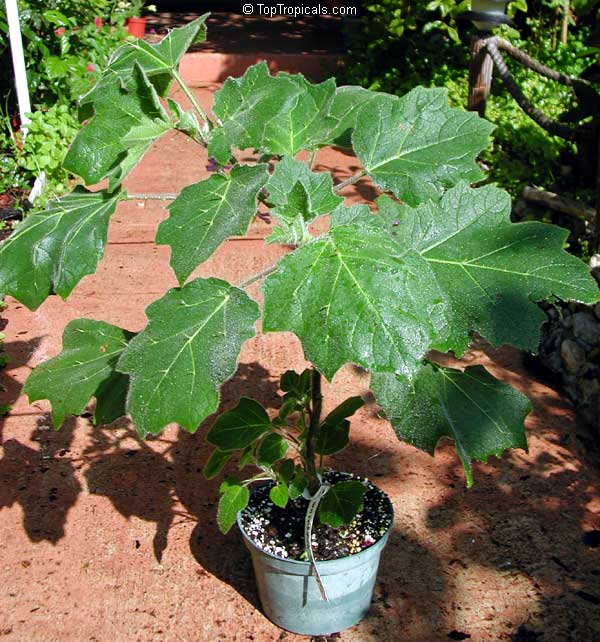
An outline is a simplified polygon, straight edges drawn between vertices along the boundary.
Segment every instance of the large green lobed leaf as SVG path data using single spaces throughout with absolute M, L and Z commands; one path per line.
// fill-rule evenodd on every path
M 265 148 L 272 154 L 293 156 L 301 150 L 315 150 L 320 146 L 330 130 L 335 126 L 335 121 L 327 115 L 336 90 L 335 80 L 331 78 L 319 84 L 313 84 L 307 81 L 301 74 L 293 75 L 282 73 L 278 77 L 288 78 L 298 87 L 298 96 L 296 104 L 291 109 L 281 110 L 277 116 L 268 123 L 265 132 Z
M 477 154 L 487 146 L 493 126 L 473 113 L 450 108 L 447 99 L 447 90 L 438 88 L 429 89 L 417 87 L 401 98 L 389 95 L 379 94 L 365 103 L 358 113 L 352 139 L 353 148 L 366 171 L 376 184 L 386 191 L 390 191 L 407 204 L 414 205 L 431 199 L 438 200 L 444 191 L 461 180 L 476 181 L 484 176 L 475 161 Z
M 50 202 L 46 211 L 29 215 L 0 247 L 0 294 L 13 296 L 31 309 L 36 309 L 51 293 L 58 293 L 64 300 L 84 276 L 95 272 L 98 263 L 105 251 L 109 221 L 122 194 L 118 193 L 108 194 L 104 191 L 90 192 L 79 186 L 73 193 Z
M 127 401 L 127 409 L 138 431 L 142 436 L 148 433 L 158 434 L 168 423 L 175 422 L 192 432 L 196 430 L 200 422 L 218 408 L 220 386 L 233 375 L 242 343 L 256 334 L 254 325 L 259 316 L 258 305 L 242 291 L 219 279 L 195 279 L 181 288 L 172 289 L 146 309 L 149 325 L 133 339 L 119 359 L 117 370 L 130 375 L 131 381 Z
M 58 429 L 68 415 L 81 415 L 93 395 L 97 398 L 95 418 L 100 423 L 109 423 L 125 413 L 124 402 L 123 376 L 114 371 L 117 361 L 133 335 L 117 327 L 104 322 L 87 319 L 76 319 L 68 324 L 63 335 L 63 348 L 60 354 L 37 366 L 30 375 L 25 383 L 24 390 L 31 402 L 41 399 L 49 399 L 52 405 L 52 415 L 54 426 Z
M 106 88 L 112 84 L 114 74 L 124 83 L 128 81 L 136 65 L 141 67 L 161 97 L 165 97 L 173 78 L 173 71 L 176 71 L 180 60 L 192 43 L 203 42 L 206 38 L 206 20 L 210 14 L 207 13 L 181 27 L 170 30 L 166 36 L 159 42 L 155 44 L 151 44 L 141 39 L 126 43 L 117 49 L 112 55 L 107 68 L 107 72 L 90 91 L 81 98 L 80 105 L 85 107 L 82 113 L 86 113 L 85 106 L 102 99 L 102 95 Z
M 178 197 L 169 207 L 169 218 L 160 224 L 156 238 L 157 244 L 171 246 L 171 265 L 180 283 L 184 282 L 198 265 L 211 256 L 224 240 L 231 236 L 245 234 L 257 208 L 257 194 L 267 181 L 268 177 L 266 163 L 254 166 L 235 165 L 229 174 L 216 174 L 205 180 L 184 188 Z
M 446 192 L 439 204 L 427 203 L 413 209 L 401 205 L 384 196 L 378 200 L 381 220 L 400 246 L 413 248 L 428 262 L 438 283 L 450 301 L 449 335 L 434 342 L 434 347 L 442 351 L 452 350 L 460 356 L 469 345 L 472 334 L 475 330 L 497 346 L 508 343 L 533 352 L 537 351 L 540 327 L 546 316 L 535 303 L 553 297 L 592 304 L 600 298 L 600 291 L 584 263 L 564 250 L 568 231 L 554 226 L 537 222 L 510 223 L 510 195 L 492 185 L 474 189 L 463 183 Z
M 362 106 L 381 94 L 358 86 L 343 86 L 338 87 L 329 107 L 327 124 L 329 128 L 323 143 L 350 149 L 352 148 L 351 135 L 356 123 L 358 113 Z
M 300 338 L 307 358 L 330 380 L 341 366 L 350 362 L 375 371 L 397 372 L 409 376 L 434 340 L 444 336 L 446 302 L 426 261 L 414 251 L 402 252 L 386 231 L 375 226 L 361 223 L 333 228 L 329 234 L 303 246 L 281 260 L 276 272 L 267 277 L 263 285 L 264 298 L 263 331 L 292 331 Z
M 267 131 L 269 124 L 281 115 L 289 112 L 294 108 L 303 89 L 290 77 L 286 75 L 271 76 L 266 62 L 263 61 L 249 68 L 240 79 L 227 78 L 221 89 L 215 93 L 213 111 L 221 125 L 212 131 L 208 148 L 209 154 L 222 164 L 226 164 L 230 158 L 232 148 L 241 149 L 254 148 L 267 152 Z
M 465 470 L 468 487 L 473 483 L 471 460 L 486 461 L 491 454 L 500 457 L 506 448 L 519 448 L 527 450 L 524 419 L 531 410 L 531 404 L 526 396 L 494 378 L 481 366 L 469 367 L 463 372 L 447 368 L 435 367 L 426 363 L 410 382 L 388 373 L 373 373 L 370 385 L 399 438 L 433 455 L 437 444 L 443 436 L 453 439 L 459 456 Z
M 104 76 L 102 91 L 96 95 L 93 103 L 94 114 L 89 123 L 80 130 L 66 154 L 63 165 L 66 169 L 82 177 L 87 184 L 94 184 L 108 176 L 110 190 L 122 181 L 144 154 L 155 139 L 173 127 L 171 120 L 161 104 L 157 93 L 143 69 L 136 62 L 129 77 L 125 81 L 115 72 L 109 69 Z

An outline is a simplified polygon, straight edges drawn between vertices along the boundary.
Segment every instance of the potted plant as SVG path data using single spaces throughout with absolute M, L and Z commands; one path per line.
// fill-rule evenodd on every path
M 243 398 L 215 421 L 205 436 L 214 447 L 204 473 L 213 478 L 239 453 L 239 467 L 253 466 L 256 473 L 245 478 L 228 475 L 222 483 L 217 523 L 224 532 L 238 522 L 253 553 L 265 609 L 280 625 L 302 632 L 327 633 L 353 623 L 368 607 L 376 564 L 393 516 L 385 496 L 366 480 L 325 469 L 326 457 L 348 444 L 349 419 L 363 402 L 354 396 L 321 417 L 321 377 L 331 380 L 341 366 L 350 362 L 371 372 L 371 391 L 400 438 L 432 454 L 441 437 L 453 438 L 470 487 L 473 481 L 472 464 L 512 448 L 527 448 L 523 421 L 530 409 L 529 400 L 476 365 L 462 370 L 439 366 L 433 350 L 462 356 L 476 332 L 495 345 L 509 343 L 535 352 L 544 315 L 535 302 L 554 297 L 594 303 L 600 295 L 586 265 L 564 251 L 566 230 L 537 222 L 510 223 L 510 196 L 493 185 L 471 186 L 484 177 L 474 158 L 488 143 L 492 126 L 475 114 L 449 108 L 444 90 L 417 88 L 400 98 L 355 87 L 337 87 L 333 79 L 314 85 L 300 75 L 270 75 L 265 62 L 250 67 L 241 79 L 229 78 L 215 95 L 212 115 L 206 114 L 178 73 L 178 63 L 190 44 L 205 36 L 205 15 L 152 45 L 124 44 L 112 57 L 107 71 L 81 102 L 81 118 L 86 120 L 66 156 L 64 166 L 92 186 L 105 179 L 107 187 L 93 191 L 80 186 L 71 194 L 51 202 L 46 212 L 30 214 L 0 250 L 0 291 L 35 310 L 52 293 L 66 298 L 82 277 L 93 272 L 104 252 L 110 218 L 126 194 L 121 183 L 156 138 L 175 129 L 208 150 L 214 174 L 184 189 L 169 207 L 169 216 L 158 228 L 156 243 L 171 246 L 171 264 L 179 283 L 147 308 L 148 325 L 139 333 L 91 319 L 77 319 L 66 325 L 61 353 L 36 367 L 24 386 L 30 400 L 49 399 L 56 428 L 70 415 L 82 414 L 94 397 L 93 421 L 104 425 L 128 413 L 141 436 L 158 433 L 172 421 L 192 432 L 218 408 L 220 386 L 234 374 L 241 345 L 256 334 L 259 317 L 263 332 L 295 332 L 313 368 L 283 374 L 281 406 L 273 417 L 254 400 Z M 286 245 L 290 250 L 279 262 L 235 285 L 218 278 L 188 278 L 228 236 L 245 234 L 259 207 L 275 220 L 268 242 Z M 353 150 L 363 169 L 335 185 L 330 173 L 313 171 L 314 155 L 330 144 Z M 374 214 L 366 204 L 347 206 L 343 198 L 346 188 L 367 175 L 381 191 Z M 175 81 L 193 106 L 187 111 L 167 95 Z M 262 306 L 246 293 L 250 285 L 262 281 Z M 242 163 L 237 150 L 256 149 L 255 161 Z M 317 235 L 312 222 L 327 216 L 328 230 Z M 280 533 L 279 525 L 293 519 L 294 528 Z M 341 593 L 338 570 L 350 594 Z M 251 482 L 263 483 L 251 496 Z M 289 606 L 302 617 L 288 615 Z
M 156 12 L 157 8 L 155 5 L 146 5 L 144 0 L 120 0 L 116 3 L 115 10 L 115 17 L 126 21 L 126 26 L 128 33 L 136 38 L 143 38 L 146 31 L 146 18 L 144 14 L 148 12 Z

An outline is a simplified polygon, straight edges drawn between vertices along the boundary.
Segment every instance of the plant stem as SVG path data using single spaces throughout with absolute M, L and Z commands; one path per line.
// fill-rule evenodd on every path
M 206 127 L 209 132 L 212 127 L 212 123 L 209 119 L 206 113 L 194 96 L 181 77 L 177 71 L 173 70 L 172 73 L 174 78 L 200 117 L 204 120 Z M 203 135 L 203 141 L 206 145 L 206 141 Z
M 180 194 L 174 193 L 128 193 L 124 198 L 124 200 L 175 200 Z
M 275 264 L 253 275 L 246 280 L 240 283 L 237 287 L 243 290 L 245 289 L 255 282 L 267 276 L 272 273 L 277 269 L 277 265 Z
M 354 175 L 334 186 L 333 189 L 334 193 L 337 193 L 342 190 L 346 187 L 353 184 L 357 182 L 364 176 L 365 176 L 366 172 L 364 170 Z
M 241 482 L 241 485 L 245 487 L 250 485 L 255 482 L 260 481 L 269 481 L 273 480 L 273 476 L 263 473 L 258 473 L 252 477 Z
M 311 399 L 310 420 L 305 439 L 305 468 L 308 480 L 308 491 L 313 494 L 320 488 L 320 482 L 317 474 L 315 458 L 314 441 L 316 437 L 319 425 L 322 405 L 321 382 L 321 374 L 313 367 L 312 374 Z

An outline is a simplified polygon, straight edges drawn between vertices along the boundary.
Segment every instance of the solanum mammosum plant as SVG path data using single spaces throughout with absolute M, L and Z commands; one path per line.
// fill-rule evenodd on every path
M 180 283 L 146 308 L 147 325 L 139 334 L 93 319 L 76 319 L 65 327 L 62 353 L 36 367 L 24 386 L 30 400 L 49 399 L 56 428 L 70 415 L 79 415 L 95 397 L 94 423 L 106 424 L 127 413 L 141 436 L 158 433 L 172 421 L 192 432 L 218 408 L 220 386 L 234 374 L 241 345 L 256 334 L 260 318 L 262 332 L 290 331 L 298 337 L 312 369 L 282 376 L 282 406 L 274 417 L 256 401 L 245 398 L 215 421 L 206 436 L 215 449 L 204 470 L 209 478 L 217 475 L 233 454 L 241 454 L 240 465 L 258 467 L 251 479 L 226 478 L 217 519 L 222 530 L 228 530 L 247 501 L 250 480 L 273 479 L 272 501 L 280 506 L 307 490 L 309 495 L 320 489 L 322 458 L 343 449 L 348 442 L 349 420 L 363 402 L 355 396 L 321 418 L 321 376 L 330 380 L 344 364 L 353 363 L 371 372 L 371 390 L 399 438 L 432 454 L 441 437 L 453 438 L 470 486 L 473 460 L 483 461 L 507 448 L 527 448 L 523 422 L 530 409 L 528 399 L 478 366 L 460 370 L 439 366 L 428 357 L 432 350 L 462 356 L 476 332 L 494 345 L 509 344 L 535 352 L 544 315 L 535 302 L 554 297 L 592 303 L 600 296 L 586 265 L 565 251 L 566 230 L 537 222 L 511 223 L 509 194 L 493 185 L 473 186 L 484 178 L 475 156 L 488 145 L 492 126 L 474 114 L 449 108 L 444 90 L 417 87 L 402 98 L 336 84 L 333 79 L 314 85 L 300 75 L 270 74 L 265 62 L 250 67 L 240 79 L 228 79 L 215 95 L 212 114 L 206 114 L 178 74 L 178 63 L 188 46 L 205 37 L 205 16 L 168 34 L 160 43 L 127 42 L 114 54 L 102 78 L 81 101 L 81 118 L 86 121 L 65 158 L 65 166 L 91 186 L 107 178 L 107 188 L 91 192 L 82 186 L 26 220 L 0 250 L 0 294 L 11 296 L 34 310 L 53 293 L 65 299 L 84 276 L 93 273 L 105 249 L 110 218 L 125 193 L 121 183 L 155 140 L 174 128 L 208 150 L 217 170 L 208 178 L 185 188 L 169 206 L 169 217 L 157 228 L 156 243 L 170 246 L 170 263 Z M 272 267 L 237 284 L 215 278 L 188 278 L 228 237 L 245 234 L 261 202 L 269 208 L 274 227 L 266 242 L 288 245 L 290 251 Z M 321 504 L 320 520 L 333 525 L 348 522 L 361 507 L 361 484 L 345 480 L 329 488 Z M 337 185 L 329 173 L 313 171 L 314 154 L 330 144 L 352 149 L 363 170 Z M 344 190 L 365 175 L 382 191 L 372 211 L 368 204 L 345 206 Z M 189 111 L 167 96 L 173 83 L 180 86 L 192 105 Z M 245 293 L 249 285 L 261 280 L 262 305 Z M 256 150 L 255 162 L 239 162 L 239 150 Z M 329 223 L 318 236 L 312 222 L 325 215 Z

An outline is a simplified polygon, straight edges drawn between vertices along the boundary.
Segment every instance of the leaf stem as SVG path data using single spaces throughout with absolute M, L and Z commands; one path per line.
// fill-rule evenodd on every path
M 342 190 L 346 187 L 355 183 L 359 181 L 362 177 L 366 175 L 366 172 L 363 170 L 334 186 L 333 189 L 334 193 L 337 193 Z
M 122 200 L 175 200 L 180 194 L 174 193 L 128 193 Z
M 269 267 L 253 275 L 246 280 L 237 285 L 238 288 L 244 290 L 252 284 L 257 281 L 265 277 L 274 272 L 277 268 L 277 264 L 274 264 Z
M 258 473 L 252 477 L 241 482 L 242 486 L 246 487 L 257 481 L 269 481 L 273 480 L 273 476 L 265 473 Z
M 176 70 L 172 70 L 173 78 L 174 78 L 198 114 L 205 122 L 207 132 L 203 132 L 203 144 L 206 144 L 206 140 L 204 134 L 211 130 L 213 125 L 208 116 L 184 81 Z
M 279 429 L 275 431 L 277 432 L 283 437 L 289 441 L 293 446 L 297 446 L 300 443 L 298 439 L 293 435 L 283 428 L 279 428 Z

